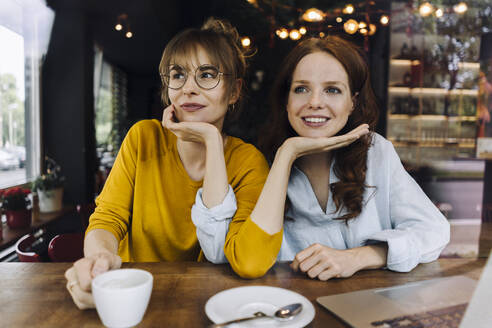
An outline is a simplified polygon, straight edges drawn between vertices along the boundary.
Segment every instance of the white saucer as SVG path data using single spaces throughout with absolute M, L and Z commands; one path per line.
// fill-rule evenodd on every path
M 301 295 L 292 291 L 282 288 L 263 286 L 245 286 L 222 291 L 211 297 L 207 302 L 205 306 L 205 311 L 210 320 L 215 323 L 219 323 L 239 318 L 252 316 L 255 312 L 260 311 L 268 315 L 273 315 L 280 307 L 294 303 L 301 303 L 303 307 L 302 311 L 292 319 L 288 321 L 282 321 L 275 319 L 265 318 L 231 325 L 231 327 L 266 327 L 299 328 L 308 325 L 313 319 L 315 315 L 315 310 L 312 304 L 308 299 Z

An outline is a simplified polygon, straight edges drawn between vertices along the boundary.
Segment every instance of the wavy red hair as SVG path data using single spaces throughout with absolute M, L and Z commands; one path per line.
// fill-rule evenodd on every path
M 302 41 L 290 52 L 284 60 L 273 87 L 270 98 L 271 108 L 270 118 L 264 132 L 260 137 L 260 147 L 271 163 L 278 149 L 286 139 L 298 135 L 289 124 L 286 107 L 293 74 L 300 60 L 306 55 L 317 52 L 325 52 L 331 55 L 341 63 L 347 73 L 350 90 L 354 101 L 354 110 L 349 117 L 345 126 L 337 135 L 345 134 L 361 124 L 368 123 L 370 130 L 374 130 L 378 116 L 378 109 L 373 91 L 370 82 L 369 70 L 361 50 L 352 43 L 337 36 L 329 36 L 323 39 L 313 38 Z M 348 212 L 337 219 L 348 220 L 356 217 L 361 213 L 363 205 L 363 195 L 366 187 L 365 180 L 367 168 L 367 154 L 372 138 L 370 134 L 360 138 L 349 146 L 333 151 L 334 167 L 334 172 L 340 181 L 329 186 L 336 208 L 336 214 L 344 209 Z

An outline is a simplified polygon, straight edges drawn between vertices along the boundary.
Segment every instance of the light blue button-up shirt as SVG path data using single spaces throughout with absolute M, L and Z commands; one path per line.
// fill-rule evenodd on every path
M 335 213 L 336 208 L 330 195 L 325 212 L 320 206 L 307 177 L 301 170 L 294 166 L 291 172 L 287 193 L 290 203 L 284 223 L 284 234 L 281 248 L 277 260 L 282 261 L 292 261 L 296 254 L 312 244 L 317 243 L 336 249 L 347 249 L 384 241 L 388 245 L 387 268 L 396 271 L 408 272 L 420 263 L 430 262 L 438 258 L 439 254 L 449 241 L 450 231 L 449 223 L 402 166 L 401 162 L 392 144 L 380 135 L 374 133 L 372 144 L 368 151 L 366 178 L 365 182 L 367 186 L 363 199 L 363 209 L 359 216 L 348 221 L 334 219 L 343 215 L 344 211 Z M 200 243 L 207 258 L 214 263 L 223 263 L 227 261 L 223 252 L 227 227 L 235 210 L 235 198 L 228 194 L 223 203 L 211 209 L 207 209 L 203 204 L 199 190 L 192 212 L 192 219 L 197 227 Z M 338 181 L 331 165 L 330 184 Z M 203 233 L 206 227 L 207 236 Z M 219 220 L 214 217 L 226 218 Z

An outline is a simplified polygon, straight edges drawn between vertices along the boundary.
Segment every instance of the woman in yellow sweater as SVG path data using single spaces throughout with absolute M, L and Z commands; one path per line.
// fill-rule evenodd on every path
M 169 106 L 164 110 L 162 123 L 156 120 L 142 120 L 131 128 L 123 142 L 114 165 L 102 192 L 96 200 L 96 209 L 90 220 L 84 243 L 84 257 L 66 271 L 67 287 L 76 305 L 81 309 L 94 307 L 90 287 L 92 278 L 103 272 L 120 267 L 122 261 L 199 261 L 201 250 L 200 243 L 218 238 L 225 238 L 226 231 L 210 233 L 208 227 L 217 221 L 233 218 L 238 222 L 246 222 L 259 195 L 268 173 L 268 166 L 262 154 L 253 146 L 233 137 L 227 136 L 221 131 L 229 108 L 234 108 L 239 98 L 246 66 L 244 55 L 238 45 L 238 32 L 226 22 L 210 18 L 201 29 L 190 29 L 179 34 L 169 42 L 164 51 L 159 68 L 163 82 L 162 99 Z M 223 206 L 230 203 L 238 203 L 232 207 Z M 234 234 L 234 228 L 228 232 Z

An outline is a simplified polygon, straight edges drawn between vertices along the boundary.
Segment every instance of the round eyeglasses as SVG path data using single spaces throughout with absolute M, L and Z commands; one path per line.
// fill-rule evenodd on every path
M 213 65 L 205 64 L 207 65 L 202 65 L 196 68 L 194 76 L 195 81 L 200 88 L 209 90 L 215 88 L 219 84 L 221 75 L 230 75 L 219 71 L 219 69 Z M 163 82 L 171 89 L 178 90 L 184 86 L 188 78 L 188 71 L 180 65 L 175 64 L 171 65 L 166 73 L 161 73 L 161 78 Z

